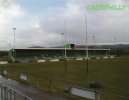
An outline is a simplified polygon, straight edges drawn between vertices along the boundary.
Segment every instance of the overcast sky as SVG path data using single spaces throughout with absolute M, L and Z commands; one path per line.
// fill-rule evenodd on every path
M 111 10 L 96 11 L 94 10 L 85 10 L 86 6 L 91 5 L 120 4 L 124 4 L 129 5 L 129 1 L 127 0 L 73 0 L 0 0 L 0 49 L 6 49 L 13 48 L 14 44 L 14 32 L 12 28 L 15 27 L 16 29 L 16 48 L 20 48 L 32 46 L 45 46 L 45 47 L 62 45 L 63 43 L 62 38 L 62 34 L 60 34 L 65 32 L 65 28 L 64 21 L 64 19 L 66 23 L 67 43 L 84 44 L 85 44 L 85 30 L 86 32 L 85 25 L 85 12 L 87 16 L 88 39 L 88 44 L 114 44 L 116 39 L 116 43 L 129 43 L 129 9 L 119 11 Z M 93 42 L 93 33 L 95 37 Z

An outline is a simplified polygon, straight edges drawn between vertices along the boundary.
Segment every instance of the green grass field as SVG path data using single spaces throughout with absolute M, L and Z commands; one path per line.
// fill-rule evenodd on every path
M 21 64 L 10 64 L 4 65 L 4 67 L 7 70 L 20 73 L 24 73 L 28 74 L 32 76 L 40 77 L 41 78 L 45 77 L 56 80 L 57 81 L 66 84 L 76 85 L 82 87 L 88 87 L 88 84 L 94 81 L 98 81 L 102 83 L 103 84 L 103 88 L 101 91 L 101 93 L 100 100 L 129 100 L 129 57 L 117 57 L 119 58 L 107 59 L 97 59 L 99 60 L 93 59 L 89 60 L 89 70 L 88 77 L 86 71 L 87 67 L 86 65 L 86 61 L 68 61 L 67 64 L 68 69 L 67 73 L 64 73 L 65 63 L 63 62 L 53 62 L 39 63 Z M 2 66 L 0 66 L 1 68 L 3 65 Z M 58 83 L 54 84 L 55 85 Z

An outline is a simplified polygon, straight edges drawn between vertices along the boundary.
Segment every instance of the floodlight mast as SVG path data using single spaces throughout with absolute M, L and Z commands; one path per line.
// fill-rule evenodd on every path
M 85 30 L 86 34 L 86 56 L 87 68 L 87 76 L 89 72 L 89 66 L 88 62 L 89 64 L 88 58 L 89 54 L 88 56 L 88 41 L 87 28 L 87 20 L 86 11 L 85 13 L 85 25 L 86 29 L 85 27 L 86 31 Z
M 13 53 L 14 51 L 13 57 L 14 55 L 14 63 L 15 61 L 15 34 L 16 28 L 12 28 L 14 31 L 14 47 L 13 51 L 14 49 Z
M 115 47 L 115 55 L 117 55 L 117 44 L 116 43 L 117 39 L 118 38 L 114 37 L 114 41 Z
M 62 37 L 62 44 L 63 56 L 64 58 L 64 33 L 61 33 Z
M 65 30 L 65 58 L 67 57 L 66 46 L 66 42 L 67 44 L 66 39 L 66 20 L 64 20 Z
M 94 43 L 95 37 L 94 32 L 92 38 L 93 36 L 93 45 Z
M 93 52 L 95 57 L 95 37 L 94 32 L 92 38 L 93 36 L 93 50 L 94 48 Z
M 67 36 L 66 29 L 66 20 L 64 20 L 65 34 L 64 32 L 65 36 L 65 46 L 64 44 L 65 52 L 65 74 L 67 71 L 67 60 L 66 62 L 67 58 L 67 52 L 66 48 L 67 50 L 66 43 L 67 45 L 66 36 Z

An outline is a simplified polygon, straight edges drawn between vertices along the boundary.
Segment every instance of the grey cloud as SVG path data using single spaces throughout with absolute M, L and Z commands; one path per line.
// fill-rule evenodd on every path
M 85 10 L 81 9 L 84 7 L 89 4 L 97 4 L 101 3 L 105 4 L 106 3 L 108 4 L 116 2 L 120 2 L 121 0 L 117 1 L 107 0 L 87 0 L 89 1 L 83 0 L 72 0 L 66 5 L 70 5 L 65 8 L 66 9 L 62 8 L 56 12 L 58 10 L 54 9 L 56 10 L 53 16 L 49 16 L 52 14 L 48 13 L 48 15 L 42 16 L 39 17 L 37 21 L 40 27 L 36 28 L 30 26 L 24 29 L 25 30 L 20 30 L 19 34 L 17 36 L 17 45 L 22 44 L 22 46 L 28 46 L 32 44 L 44 46 L 53 46 L 60 45 L 62 44 L 61 39 L 61 33 L 64 32 L 65 32 L 64 27 L 64 18 L 66 21 L 66 27 L 67 37 L 67 41 L 71 43 L 81 44 L 85 44 Z M 94 33 L 95 35 L 95 42 L 96 44 L 109 43 L 114 43 L 114 37 L 118 38 L 117 39 L 117 43 L 129 43 L 128 36 L 129 38 L 129 27 L 128 29 L 129 23 L 129 19 L 128 21 L 129 15 L 129 11 L 127 10 L 125 11 L 88 11 L 86 12 L 87 16 L 88 26 L 88 42 L 89 44 L 93 44 L 93 39 L 92 37 Z M 77 11 L 75 11 L 71 12 L 70 9 L 74 10 L 71 8 L 67 8 L 71 6 L 77 5 L 76 7 Z M 52 10 L 52 9 L 53 8 L 49 9 Z M 64 15 L 67 14 L 67 16 Z

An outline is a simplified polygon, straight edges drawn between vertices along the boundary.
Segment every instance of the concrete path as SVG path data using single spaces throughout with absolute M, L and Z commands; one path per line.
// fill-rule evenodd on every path
M 37 89 L 38 88 L 33 88 L 29 86 L 21 84 L 20 83 L 13 80 L 4 78 L 1 76 L 0 77 L 0 83 L 4 83 L 3 84 L 8 86 L 12 88 L 25 95 L 29 97 L 34 100 L 71 100 L 65 97 L 63 97 L 53 94 L 52 93 Z

